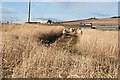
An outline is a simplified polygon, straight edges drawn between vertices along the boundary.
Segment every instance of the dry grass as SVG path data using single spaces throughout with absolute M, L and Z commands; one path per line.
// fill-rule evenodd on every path
M 56 27 L 56 25 L 54 28 L 54 26 L 50 28 L 46 26 L 36 25 L 30 25 L 27 24 L 23 25 L 3 25 L 3 60 L 4 58 L 3 62 L 3 66 L 7 67 L 11 67 L 12 68 L 17 66 L 17 65 L 22 63 L 23 59 L 22 55 L 24 52 L 27 54 L 30 53 L 32 48 L 36 46 L 37 45 L 34 45 L 35 42 L 38 46 L 42 43 L 40 43 L 43 38 L 44 40 L 44 37 L 48 39 L 50 38 L 48 37 L 57 36 L 55 35 L 59 36 L 61 34 L 61 30 L 64 28 L 60 26 Z M 32 43 L 34 44 L 29 44 Z M 24 51 L 28 51 L 26 52 Z
M 52 48 L 39 47 L 38 50 L 32 50 L 32 51 L 36 51 L 32 53 L 32 52 L 29 54 L 29 58 L 24 52 L 23 56 L 24 56 L 22 65 L 21 66 L 16 68 L 14 72 L 13 77 L 22 77 L 29 78 L 27 77 L 37 78 L 35 77 L 40 78 L 51 78 L 55 77 L 60 78 L 65 78 L 72 75 L 78 75 L 80 77 L 90 77 L 90 73 L 87 73 L 87 71 L 89 72 L 93 71 L 91 69 L 93 68 L 89 68 L 88 65 L 91 66 L 92 64 L 91 65 L 91 60 L 87 58 L 87 59 L 81 57 L 75 56 L 69 56 L 71 55 L 67 52 L 61 50 L 57 50 Z M 85 68 L 84 65 L 87 65 Z M 86 74 L 85 72 L 86 70 Z M 85 73 L 82 73 L 83 72 Z
M 67 50 L 61 49 L 56 46 L 53 44 L 52 43 L 50 47 L 42 44 L 47 44 L 51 42 L 54 43 L 59 44 L 56 42 L 60 41 L 61 31 L 62 31 L 64 27 L 62 26 L 49 26 L 33 24 L 25 24 L 23 25 L 3 25 L 3 70 L 3 75 L 4 77 L 23 78 L 51 78 L 55 77 L 64 78 L 72 78 L 74 77 L 79 78 L 77 77 L 84 78 L 116 78 L 117 76 L 117 69 L 118 67 L 117 60 L 108 56 L 106 57 L 101 56 L 85 55 L 78 55 L 78 53 L 72 54 Z M 64 42 L 64 45 L 68 45 Z M 62 41 L 61 44 L 63 43 Z
M 0 80 L 2 77 L 2 25 L 0 25 Z
M 105 31 L 93 29 L 82 29 L 81 32 L 82 30 L 82 34 L 78 34 L 79 38 L 79 40 L 77 44 L 77 48 L 81 50 L 81 52 L 87 52 L 99 55 L 105 55 L 111 57 L 118 57 L 119 50 L 118 47 L 118 31 Z

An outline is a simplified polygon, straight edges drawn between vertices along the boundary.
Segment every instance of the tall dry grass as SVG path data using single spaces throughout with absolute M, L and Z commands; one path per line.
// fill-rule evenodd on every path
M 107 29 L 107 31 L 92 29 L 82 29 L 81 31 L 83 32 L 80 34 L 78 34 L 79 40 L 77 44 L 77 49 L 81 50 L 81 52 L 88 52 L 94 54 L 101 55 L 105 55 L 111 57 L 118 57 L 119 52 L 118 43 L 118 31 L 113 31 L 115 30 L 108 31 Z
M 32 52 L 28 54 L 27 56 L 25 51 L 23 55 L 22 54 L 23 58 L 23 62 L 22 65 L 21 65 L 15 69 L 12 77 L 19 78 L 17 77 L 22 78 L 22 77 L 27 78 L 31 78 L 29 77 L 36 78 L 64 78 L 73 76 L 76 77 L 76 76 L 79 77 L 90 77 L 93 75 L 91 74 L 90 74 L 92 67 L 92 66 L 90 58 L 86 58 L 77 56 L 71 56 L 70 53 L 60 50 L 58 50 L 51 48 L 46 48 L 41 46 L 36 49 L 35 48 L 31 50 Z M 88 65 L 91 66 L 91 67 L 88 67 Z M 86 64 L 86 68 L 85 66 Z
M 2 25 L 0 23 L 0 80 L 2 77 Z
M 3 66 L 5 67 L 9 67 L 11 70 L 14 66 L 15 67 L 23 62 L 23 59 L 22 54 L 26 51 L 27 51 L 26 54 L 29 54 L 30 53 L 32 48 L 36 46 L 37 45 L 31 44 L 29 43 L 37 43 L 35 44 L 39 45 L 41 44 L 41 40 L 44 39 L 45 36 L 45 40 L 47 37 L 48 41 L 50 37 L 51 38 L 53 36 L 58 36 L 60 35 L 63 28 L 64 27 L 60 26 L 56 27 L 58 26 L 53 27 L 55 26 L 50 27 L 38 25 L 33 25 L 26 24 L 24 25 L 3 25 Z
M 118 61 L 119 57 L 119 41 L 118 43 L 119 37 L 119 30 L 104 30 L 88 29 L 81 29 L 81 33 L 79 34 L 78 35 L 78 41 L 76 45 L 77 50 L 79 50 L 80 51 L 82 55 L 88 55 L 93 57 L 93 58 L 97 60 L 95 65 L 94 66 L 96 70 L 97 68 L 96 73 L 97 74 L 101 73 L 99 74 L 103 75 L 102 74 L 107 72 L 109 77 L 110 76 L 112 76 L 110 75 L 116 73 L 116 75 L 117 75 L 119 71 L 118 72 L 119 59 Z
M 51 78 L 55 77 L 62 78 L 74 78 L 72 77 L 79 78 L 105 78 L 116 78 L 117 76 L 117 70 L 118 66 L 117 62 L 118 61 L 113 58 L 105 57 L 101 56 L 83 55 L 78 55 L 77 52 L 74 54 L 72 54 L 68 51 L 61 48 L 61 49 L 53 45 L 53 46 L 46 46 L 42 45 L 47 43 L 47 44 L 52 41 L 53 41 L 52 44 L 56 40 L 61 36 L 61 33 L 64 27 L 62 26 L 46 26 L 35 24 L 25 24 L 23 25 L 3 25 L 3 64 L 2 62 L 3 70 L 3 77 L 22 78 Z M 55 38 L 56 39 L 54 41 L 54 36 Z M 6 72 L 8 71 L 9 73 Z

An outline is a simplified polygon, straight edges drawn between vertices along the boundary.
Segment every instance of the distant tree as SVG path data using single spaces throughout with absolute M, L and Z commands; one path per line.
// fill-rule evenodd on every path
M 47 22 L 48 23 L 50 23 L 51 25 L 52 21 L 52 20 L 49 19 Z
M 95 19 L 96 19 L 96 17 L 92 18 Z
M 92 18 L 88 18 L 88 20 L 95 19 L 97 18 L 95 17 L 90 17 Z
M 9 24 L 8 20 L 7 23 L 8 24 Z

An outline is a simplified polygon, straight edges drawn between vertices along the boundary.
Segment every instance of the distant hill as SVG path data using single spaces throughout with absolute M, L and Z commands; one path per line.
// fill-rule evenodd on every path
M 114 17 L 110 17 L 113 18 L 120 18 L 120 16 L 112 16 Z
M 112 17 L 110 18 L 92 18 L 80 20 L 71 21 L 67 21 L 61 22 L 61 24 L 70 25 L 80 25 L 82 23 L 92 23 L 94 27 L 95 26 L 118 26 L 118 19 L 120 19 L 116 17 Z

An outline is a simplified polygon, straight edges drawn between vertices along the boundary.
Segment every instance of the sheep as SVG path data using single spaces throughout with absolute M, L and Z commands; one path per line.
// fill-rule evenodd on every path
M 77 30 L 77 34 L 78 33 L 82 35 L 83 33 L 83 31 L 81 30 Z
M 73 31 L 71 27 L 69 31 L 72 32 Z
M 62 32 L 63 34 L 63 35 L 67 33 L 67 30 L 65 29 L 64 28 Z
M 69 32 L 75 32 L 75 28 L 70 28 Z
M 63 34 L 63 38 L 65 38 L 67 36 L 69 32 L 65 29 L 63 29 L 62 34 Z

